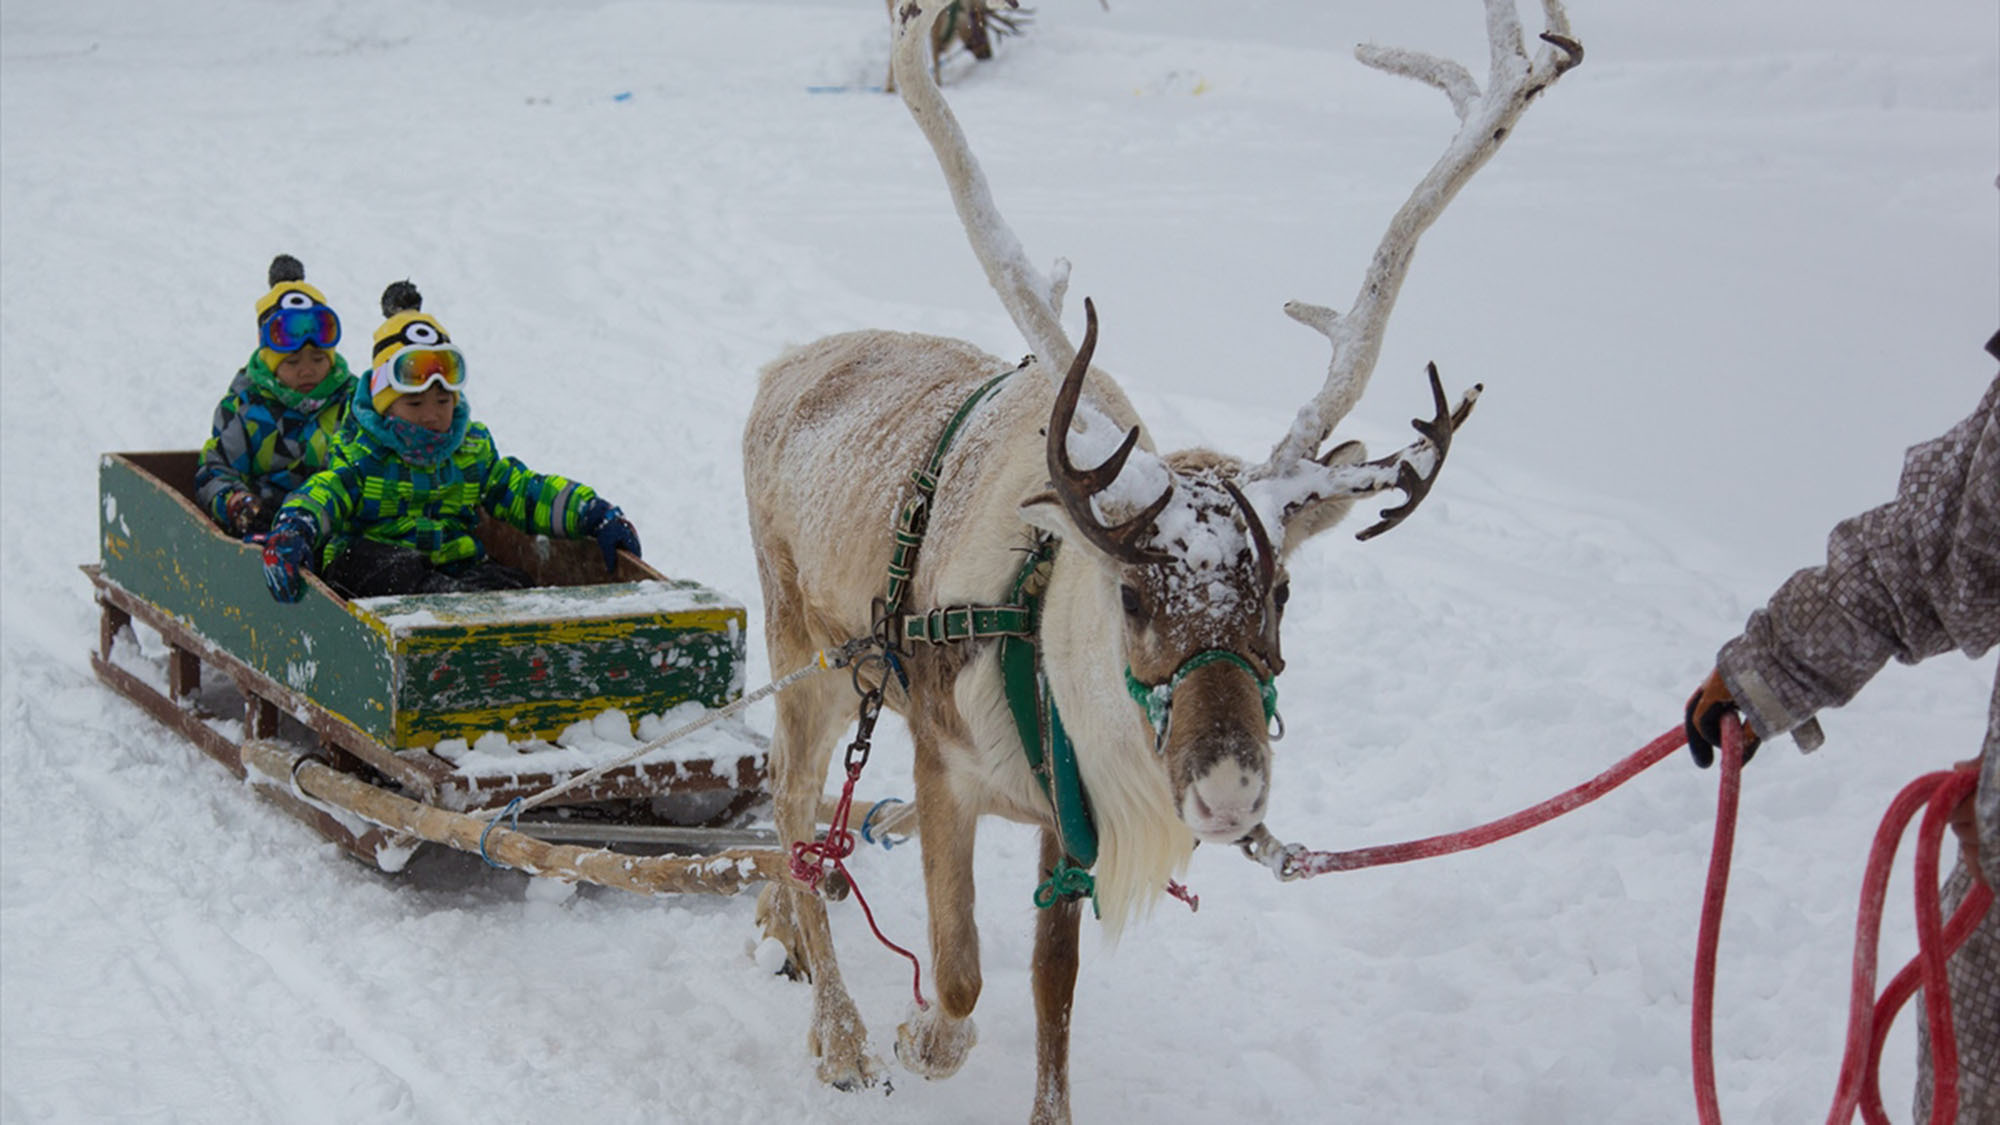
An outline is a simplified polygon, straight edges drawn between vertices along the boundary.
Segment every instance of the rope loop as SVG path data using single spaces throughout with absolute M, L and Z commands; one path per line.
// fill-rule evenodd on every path
M 906 803 L 900 798 L 888 797 L 877 801 L 866 813 L 859 830 L 861 838 L 868 843 L 879 843 L 885 851 L 907 842 L 908 836 L 892 837 L 885 832 L 878 841 L 871 833 L 871 823 L 879 811 L 886 805 Z
M 1092 903 L 1094 917 L 1097 913 L 1098 906 L 1095 895 L 1095 880 L 1088 871 L 1065 860 L 1059 861 L 1034 892 L 1034 904 L 1041 909 L 1049 909 L 1064 899 L 1089 898 Z
M 487 851 L 487 839 L 494 827 L 503 819 L 508 819 L 510 829 L 518 831 L 519 813 L 524 803 L 524 798 L 516 797 L 487 823 L 480 836 L 479 851 L 482 859 L 491 867 L 505 869 L 505 865 L 494 860 Z

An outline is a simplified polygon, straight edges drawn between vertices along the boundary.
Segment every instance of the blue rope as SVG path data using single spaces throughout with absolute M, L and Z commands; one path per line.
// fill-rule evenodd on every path
M 523 802 L 522 798 L 516 797 L 489 822 L 481 834 L 479 849 L 481 857 L 489 866 L 505 869 L 506 865 L 494 861 L 487 852 L 487 838 L 493 828 L 504 818 L 509 820 L 509 827 L 518 831 L 518 810 Z
M 878 841 L 871 833 L 870 826 L 873 818 L 882 807 L 889 804 L 903 804 L 902 799 L 890 797 L 878 801 L 872 806 L 864 817 L 859 830 L 864 841 L 870 843 L 880 843 L 885 850 L 889 850 L 898 845 L 907 842 L 908 837 L 892 837 L 886 834 Z

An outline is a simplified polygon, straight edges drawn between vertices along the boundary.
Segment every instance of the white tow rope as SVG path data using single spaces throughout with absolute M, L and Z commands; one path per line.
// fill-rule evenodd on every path
M 495 817 L 514 816 L 545 803 L 560 795 L 595 781 L 608 773 L 725 718 L 735 715 L 756 702 L 785 689 L 811 674 L 844 666 L 852 660 L 857 644 L 864 648 L 870 641 L 853 641 L 833 651 L 821 650 L 806 664 L 779 679 L 668 733 L 645 743 L 621 758 L 601 765 L 533 795 L 513 801 Z

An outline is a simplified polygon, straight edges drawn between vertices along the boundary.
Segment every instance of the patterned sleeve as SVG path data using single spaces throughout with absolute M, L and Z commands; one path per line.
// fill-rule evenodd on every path
M 2000 640 L 2000 400 L 2000 378 L 1995 378 L 1973 414 L 1938 439 L 1912 447 L 1906 455 L 1896 500 L 1838 524 L 1829 536 L 1827 564 L 1793 574 L 1765 607 L 1751 614 L 1744 633 L 1724 646 L 1717 660 L 1724 679 L 1757 732 L 1767 739 L 1794 729 L 1822 708 L 1847 703 L 1890 657 L 1909 663 L 1952 650 L 1978 657 Z
M 535 473 L 516 458 L 499 456 L 496 449 L 489 465 L 480 503 L 493 517 L 531 534 L 545 534 L 560 538 L 577 538 L 580 510 L 596 494 L 590 487 L 560 476 Z
M 2000 674 L 1996 674 L 1994 692 L 1989 708 L 1989 721 L 1983 749 L 1978 788 L 1975 794 L 1975 818 L 1980 846 L 1980 866 L 1990 887 L 2000 889 Z
M 231 493 L 249 488 L 247 478 L 252 468 L 252 447 L 244 420 L 237 408 L 237 399 L 232 395 L 223 399 L 217 406 L 212 423 L 211 437 L 204 444 L 195 477 L 197 502 L 219 523 L 226 523 L 226 506 Z
M 311 476 L 288 497 L 280 509 L 280 516 L 289 511 L 303 512 L 314 520 L 322 544 L 344 531 L 356 508 L 363 489 L 361 475 L 351 462 L 337 460 L 334 465 Z

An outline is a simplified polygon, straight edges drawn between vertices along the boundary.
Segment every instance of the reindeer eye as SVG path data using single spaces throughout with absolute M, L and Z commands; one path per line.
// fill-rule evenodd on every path
M 1140 615 L 1143 607 L 1140 594 L 1135 588 L 1129 585 L 1121 585 L 1120 590 L 1122 603 L 1124 611 L 1128 616 L 1136 617 Z
M 1289 600 L 1289 581 L 1278 583 L 1272 590 L 1272 600 L 1275 607 L 1281 610 Z

